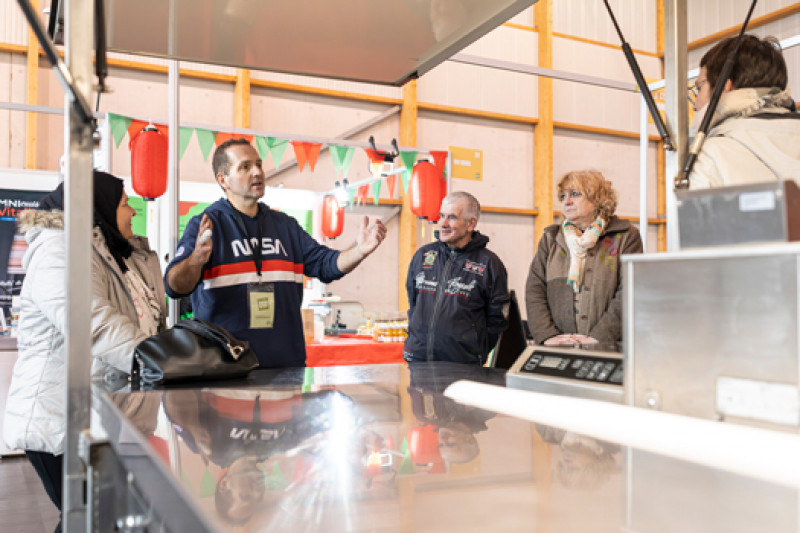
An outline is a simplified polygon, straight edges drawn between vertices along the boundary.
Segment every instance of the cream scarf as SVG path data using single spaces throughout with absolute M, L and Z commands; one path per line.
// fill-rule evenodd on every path
M 567 283 L 575 293 L 579 293 L 582 289 L 586 252 L 593 248 L 606 225 L 606 221 L 599 217 L 582 232 L 573 222 L 565 220 L 562 225 L 562 230 L 571 256 Z

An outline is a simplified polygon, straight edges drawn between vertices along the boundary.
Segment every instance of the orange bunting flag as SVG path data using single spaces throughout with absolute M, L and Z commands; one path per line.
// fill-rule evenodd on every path
M 297 161 L 298 167 L 301 173 L 307 161 L 312 172 L 314 171 L 317 160 L 319 156 L 322 144 L 316 143 L 297 141 L 291 141 Z
M 240 134 L 234 133 L 230 133 L 218 132 L 214 140 L 216 146 L 220 145 L 226 141 L 232 139 L 236 139 L 243 138 L 252 144 L 253 135 Z
M 357 198 L 357 203 L 365 204 L 369 190 L 369 185 L 363 185 L 358 187 Z
M 388 197 L 390 198 L 394 198 L 394 191 L 397 174 L 393 174 L 388 176 L 387 175 L 386 182 L 388 189 Z
M 437 169 L 440 175 L 444 174 L 447 157 L 449 153 L 448 151 L 431 151 L 430 153 L 434 160 L 434 165 Z
M 128 131 L 129 139 L 135 138 L 138 133 L 148 125 L 147 121 L 138 120 L 134 119 L 128 127 Z

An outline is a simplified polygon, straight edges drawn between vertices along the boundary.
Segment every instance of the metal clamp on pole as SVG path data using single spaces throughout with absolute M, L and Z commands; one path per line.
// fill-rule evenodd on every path
M 690 185 L 689 177 L 696 162 L 699 153 L 704 143 L 711 121 L 723 92 L 725 86 L 731 75 L 738 53 L 739 47 L 756 4 L 758 0 L 753 0 L 734 46 L 728 55 L 715 85 L 713 93 L 696 135 L 690 146 L 685 161 L 679 174 L 674 181 L 675 189 L 688 189 Z

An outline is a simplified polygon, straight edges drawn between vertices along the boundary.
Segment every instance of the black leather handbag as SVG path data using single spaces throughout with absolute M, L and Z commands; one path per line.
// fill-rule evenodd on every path
M 179 321 L 174 327 L 156 334 L 141 342 L 135 349 L 131 375 L 131 389 L 136 390 L 171 383 L 239 378 L 244 377 L 259 364 L 256 354 L 249 346 L 248 342 L 237 339 L 220 326 L 197 319 L 193 318 Z

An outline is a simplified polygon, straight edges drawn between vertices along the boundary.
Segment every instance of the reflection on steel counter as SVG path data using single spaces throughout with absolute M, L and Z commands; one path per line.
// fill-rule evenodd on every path
M 137 493 L 147 500 L 151 521 L 170 531 L 407 531 L 524 531 L 616 533 L 623 530 L 641 533 L 660 531 L 747 531 L 758 517 L 764 527 L 756 530 L 797 533 L 797 491 L 696 465 L 609 444 L 565 430 L 457 403 L 440 394 L 452 382 L 464 379 L 502 385 L 505 373 L 497 369 L 439 362 L 404 365 L 258 370 L 240 385 L 221 388 L 188 388 L 109 395 L 102 399 L 101 422 Z M 661 505 L 662 493 L 670 503 Z

